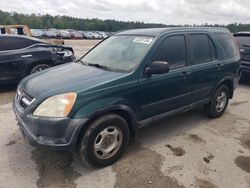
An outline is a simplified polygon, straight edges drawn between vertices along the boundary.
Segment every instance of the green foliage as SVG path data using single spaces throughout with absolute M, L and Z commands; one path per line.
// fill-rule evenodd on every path
M 101 20 L 96 18 L 92 19 L 83 19 L 66 16 L 52 16 L 48 14 L 44 15 L 28 14 L 12 13 L 4 12 L 0 10 L 0 25 L 24 24 L 29 26 L 30 28 L 45 29 L 50 28 L 65 29 L 88 30 L 111 31 L 117 31 L 126 29 L 139 28 L 165 27 L 172 26 L 170 27 L 183 26 L 197 26 L 220 27 L 227 27 L 231 32 L 246 31 L 250 31 L 250 24 L 245 24 L 235 23 L 227 25 L 213 25 L 209 24 L 197 25 L 169 25 L 149 23 L 139 22 L 127 22 L 112 20 Z

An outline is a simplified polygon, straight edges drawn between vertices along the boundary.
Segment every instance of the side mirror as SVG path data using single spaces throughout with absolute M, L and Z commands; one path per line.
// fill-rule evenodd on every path
M 155 61 L 148 67 L 146 67 L 145 72 L 145 74 L 149 76 L 153 74 L 161 74 L 169 72 L 169 63 L 164 61 Z

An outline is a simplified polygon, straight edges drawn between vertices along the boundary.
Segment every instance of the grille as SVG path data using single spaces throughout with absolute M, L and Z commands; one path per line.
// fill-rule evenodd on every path
M 20 107 L 24 110 L 29 106 L 31 105 L 31 103 L 36 99 L 34 98 L 29 95 L 20 87 L 17 89 L 16 100 Z

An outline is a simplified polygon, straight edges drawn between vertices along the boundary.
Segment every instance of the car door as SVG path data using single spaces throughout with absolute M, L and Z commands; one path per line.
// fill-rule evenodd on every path
M 204 33 L 192 33 L 194 34 L 189 34 L 190 52 L 190 56 L 192 67 L 193 78 L 192 91 L 192 102 L 194 103 L 201 102 L 204 100 L 208 100 L 212 90 L 215 84 L 218 83 L 220 77 L 219 72 L 219 61 L 217 60 L 216 53 L 216 49 L 214 44 L 212 40 L 208 34 Z
M 190 103 L 191 90 L 191 68 L 187 64 L 187 51 L 186 38 L 184 34 L 180 35 L 176 35 L 168 36 L 161 41 L 155 51 L 154 51 L 150 60 L 151 62 L 156 61 L 165 61 L 169 63 L 170 67 L 170 71 L 167 73 L 156 75 L 152 75 L 149 77 L 144 76 L 139 80 L 139 84 L 138 89 L 140 92 L 138 100 L 140 104 L 141 110 L 141 121 L 167 112 L 172 111 L 185 106 Z

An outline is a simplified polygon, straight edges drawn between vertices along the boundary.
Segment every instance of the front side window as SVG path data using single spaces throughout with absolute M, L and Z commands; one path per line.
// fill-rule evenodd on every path
M 95 65 L 98 67 L 104 67 L 108 70 L 113 71 L 130 72 L 139 64 L 153 41 L 154 37 L 144 36 L 112 36 L 101 43 L 92 50 L 81 59 L 82 64 Z
M 169 63 L 170 67 L 170 69 L 175 69 L 183 67 L 186 65 L 186 60 L 187 52 L 186 47 L 185 36 L 183 35 L 177 35 L 179 36 L 174 36 L 168 37 L 162 41 L 154 53 L 154 54 L 152 57 L 152 62 L 155 61 L 164 61 Z
M 205 34 L 191 34 L 190 37 L 191 48 L 192 58 L 192 63 L 195 64 L 200 64 L 213 61 L 215 58 L 215 48 L 210 38 Z

